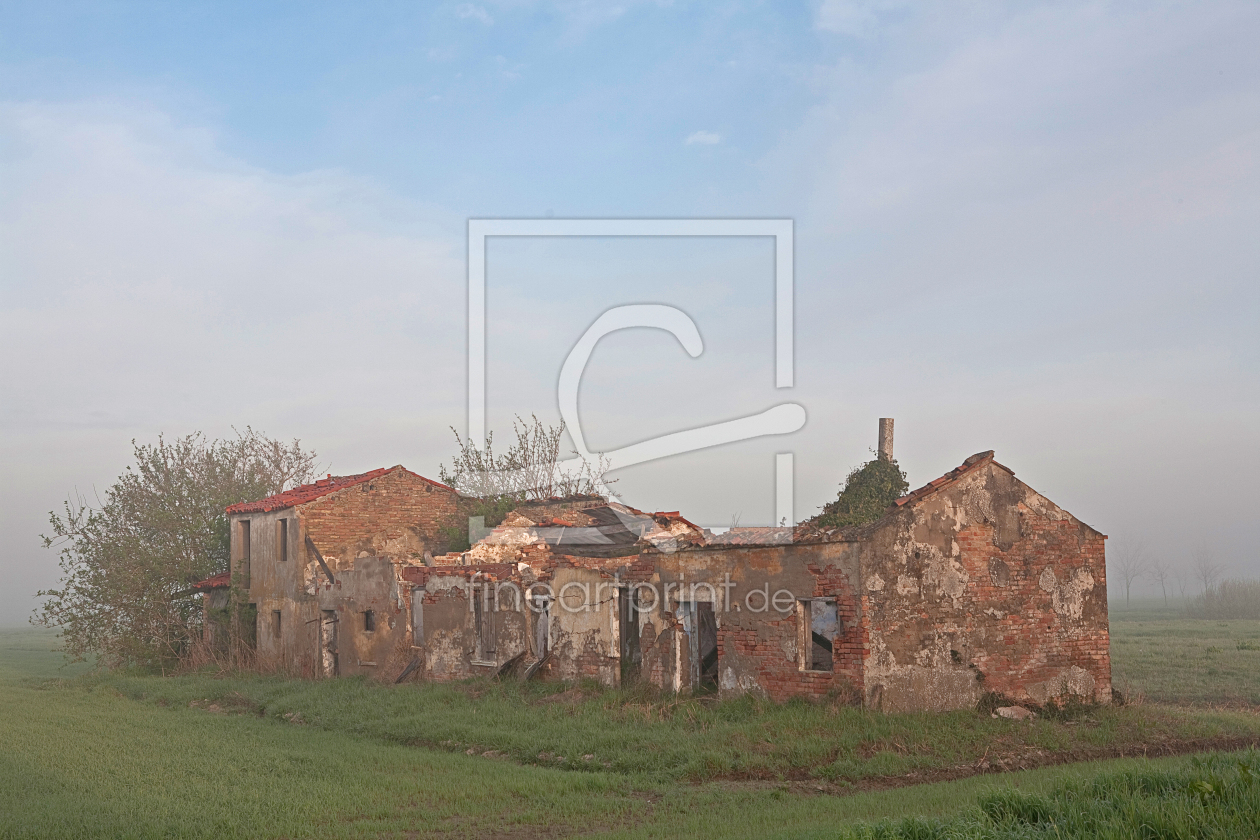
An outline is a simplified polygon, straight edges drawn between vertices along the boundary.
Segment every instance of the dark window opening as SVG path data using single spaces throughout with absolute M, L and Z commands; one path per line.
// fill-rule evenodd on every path
M 239 524 L 239 556 L 241 572 L 245 580 L 247 586 L 250 573 L 251 539 L 250 520 L 242 520 Z
M 277 640 L 281 638 L 282 626 L 282 614 L 280 610 L 272 610 L 272 627 L 273 637 Z
M 288 560 L 288 519 L 279 519 L 277 522 L 277 556 L 279 561 L 283 562 Z
M 258 635 L 258 622 L 257 605 L 254 603 L 249 603 L 242 609 L 241 624 L 241 630 L 244 637 L 243 641 L 248 648 L 252 650 L 256 648 Z
M 832 672 L 834 664 L 834 641 L 839 631 L 838 612 L 836 602 L 832 599 L 801 600 L 798 604 L 798 613 L 804 633 L 803 644 L 802 670 Z
M 641 670 L 642 656 L 640 645 L 641 628 L 640 623 L 640 602 L 638 590 L 632 587 L 623 587 L 618 589 L 618 614 L 620 631 L 620 658 L 622 683 L 627 684 L 638 678 Z
M 370 610 L 366 610 L 363 614 L 364 624 L 364 632 L 374 632 L 375 628 L 375 620 L 374 611 Z

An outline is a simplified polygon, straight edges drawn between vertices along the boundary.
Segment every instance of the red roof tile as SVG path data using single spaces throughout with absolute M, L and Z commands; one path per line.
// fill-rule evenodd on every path
M 201 581 L 192 585 L 191 589 L 195 591 L 206 591 L 219 588 L 226 588 L 230 586 L 230 572 L 224 572 Z
M 227 514 L 265 512 L 292 507 L 310 502 L 334 492 L 358 485 L 397 470 L 401 470 L 432 485 L 453 492 L 457 492 L 448 486 L 411 472 L 399 465 L 391 468 L 381 468 L 360 474 L 348 476 L 330 476 L 310 484 L 300 486 L 260 500 L 239 503 L 229 506 L 226 510 Z

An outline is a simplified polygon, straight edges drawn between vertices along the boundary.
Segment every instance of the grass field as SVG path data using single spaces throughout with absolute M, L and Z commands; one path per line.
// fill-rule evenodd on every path
M 397 836 L 834 837 L 862 822 L 916 815 L 929 822 L 885 825 L 888 837 L 1042 837 L 1031 823 L 1003 827 L 985 810 L 1017 788 L 1023 814 L 1054 814 L 1089 784 L 1102 784 L 1131 814 L 1141 814 L 1167 800 L 1173 822 L 1253 809 L 1233 770 L 1194 768 L 1186 758 L 1097 761 L 995 775 L 975 773 L 1057 760 L 1260 738 L 1260 718 L 1246 710 L 1173 709 L 1151 704 L 1091 711 L 1075 721 L 1019 723 L 963 712 L 943 716 L 886 715 L 806 703 L 773 706 L 747 701 L 717 704 L 600 691 L 481 683 L 458 686 L 380 686 L 354 679 L 312 683 L 257 677 L 85 675 L 83 666 L 63 668 L 47 633 L 24 630 L 0 633 L 0 837 L 392 837 Z M 1158 619 L 1113 616 L 1116 669 L 1133 668 L 1126 647 Z M 1185 677 L 1161 674 L 1157 661 L 1126 672 L 1149 700 L 1155 685 L 1177 686 Z M 1216 779 L 1219 800 L 1194 790 Z M 1166 668 L 1198 667 L 1197 662 L 1172 657 Z M 1142 793 L 1162 778 L 1166 795 Z M 1193 701 L 1189 687 L 1169 700 Z M 1230 630 L 1245 643 L 1246 627 Z
M 1225 621 L 1185 618 L 1180 610 L 1149 602 L 1136 602 L 1133 608 L 1113 606 L 1110 613 L 1112 646 L 1113 682 L 1129 696 L 1161 703 L 1260 707 L 1260 621 L 1236 620 Z

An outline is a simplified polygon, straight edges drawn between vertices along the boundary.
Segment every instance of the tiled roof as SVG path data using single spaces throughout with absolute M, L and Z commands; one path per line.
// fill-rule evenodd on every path
M 454 492 L 453 488 L 411 472 L 399 465 L 391 468 L 382 468 L 356 475 L 346 476 L 330 476 L 310 484 L 300 486 L 260 500 L 239 503 L 226 508 L 227 514 L 266 512 L 292 507 L 310 502 L 329 494 L 346 488 L 358 485 L 397 470 L 401 470 L 434 486 Z
M 899 507 L 919 500 L 939 490 L 952 484 L 966 474 L 987 463 L 991 463 L 1014 475 L 1013 471 L 993 460 L 994 452 L 989 450 L 971 456 L 965 460 L 963 464 L 946 474 L 896 500 L 894 504 Z
M 224 572 L 201 581 L 192 585 L 191 589 L 195 591 L 206 591 L 221 588 L 226 588 L 230 586 L 230 572 Z

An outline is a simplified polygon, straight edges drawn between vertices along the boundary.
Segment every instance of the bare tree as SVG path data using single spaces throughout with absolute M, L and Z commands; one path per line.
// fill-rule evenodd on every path
M 259 433 L 247 425 L 245 433 L 233 428 L 239 438 L 234 444 L 240 450 L 236 457 L 241 468 L 252 474 L 243 476 L 242 480 L 267 487 L 269 494 L 273 495 L 310 481 L 317 473 L 316 467 L 317 457 L 315 453 L 302 450 L 299 440 L 295 439 L 287 444 Z
M 1126 607 L 1130 602 L 1130 595 L 1132 583 L 1145 573 L 1146 561 L 1144 556 L 1145 546 L 1140 540 L 1126 545 L 1117 552 L 1116 568 L 1124 584 L 1126 597 Z
M 1224 566 L 1214 560 L 1212 553 L 1207 548 L 1200 548 L 1194 553 L 1193 577 L 1201 586 L 1205 594 L 1218 582 L 1224 570 Z
M 1172 576 L 1172 567 L 1164 557 L 1151 562 L 1147 575 L 1154 582 L 1160 586 L 1166 608 L 1168 605 L 1168 599 L 1167 586 Z
M 531 422 L 517 416 L 513 423 L 514 441 L 505 455 L 496 456 L 493 449 L 493 433 L 488 433 L 483 447 L 478 447 L 470 440 L 465 440 L 453 429 L 459 449 L 449 473 L 444 464 L 439 467 L 440 479 L 465 495 L 483 499 L 508 499 L 520 501 L 599 493 L 606 494 L 608 481 L 603 477 L 609 465 L 602 456 L 597 464 L 575 459 L 565 461 L 560 458 L 561 442 L 565 427 L 563 421 L 557 426 L 544 425 L 536 416 L 531 415 Z
M 1178 568 L 1173 571 L 1173 577 L 1177 585 L 1182 605 L 1185 606 L 1188 596 L 1187 592 L 1188 580 L 1186 570 Z

